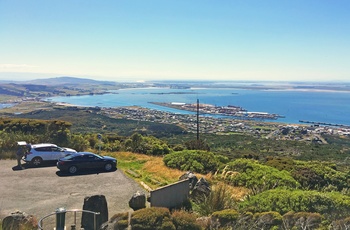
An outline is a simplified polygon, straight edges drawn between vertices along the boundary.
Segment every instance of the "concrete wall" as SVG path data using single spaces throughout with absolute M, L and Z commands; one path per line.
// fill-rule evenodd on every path
M 172 208 L 180 206 L 188 199 L 189 193 L 189 180 L 187 179 L 175 183 L 170 185 L 165 186 L 150 192 L 150 199 L 151 207 L 163 207 Z

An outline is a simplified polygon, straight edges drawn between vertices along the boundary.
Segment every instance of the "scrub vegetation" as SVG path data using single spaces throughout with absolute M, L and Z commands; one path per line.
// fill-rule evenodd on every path
M 84 116 L 80 117 L 80 124 L 86 121 L 85 126 L 77 128 L 73 121 L 18 117 L 14 118 L 6 117 L 0 118 L 0 159 L 14 158 L 18 141 L 25 141 L 29 143 L 51 142 L 61 146 L 71 147 L 79 151 L 90 151 L 113 156 L 118 159 L 118 167 L 136 180 L 141 181 L 154 188 L 175 182 L 187 171 L 191 171 L 199 177 L 205 177 L 210 183 L 212 189 L 209 195 L 199 201 L 191 201 L 191 209 L 179 211 L 151 208 L 134 212 L 131 218 L 132 229 L 247 229 L 248 225 L 251 229 L 342 229 L 341 226 L 350 226 L 350 176 L 348 159 L 350 142 L 348 138 L 340 138 L 325 136 L 330 144 L 322 144 L 291 141 L 261 139 L 247 135 L 201 135 L 197 141 L 195 135 L 181 132 L 176 127 L 174 133 L 169 132 L 163 124 L 140 123 L 120 119 L 102 118 L 94 114 L 90 119 L 88 110 Z M 101 140 L 93 127 L 97 122 L 101 128 L 108 122 L 128 131 L 113 132 L 113 129 L 105 128 Z M 200 223 L 198 217 L 208 218 Z M 125 220 L 121 219 L 120 225 L 125 225 Z

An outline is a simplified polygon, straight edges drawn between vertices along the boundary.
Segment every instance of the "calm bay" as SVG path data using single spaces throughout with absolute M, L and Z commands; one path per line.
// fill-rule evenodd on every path
M 114 91 L 109 94 L 61 97 L 53 97 L 48 99 L 53 102 L 62 102 L 82 106 L 116 107 L 125 106 L 136 106 L 170 112 L 187 114 L 192 112 L 173 109 L 152 104 L 148 102 L 162 102 L 169 103 L 173 102 L 188 103 L 196 103 L 197 99 L 200 103 L 221 106 L 233 105 L 242 107 L 250 112 L 265 112 L 278 114 L 285 117 L 273 121 L 285 123 L 301 123 L 298 121 L 303 120 L 336 124 L 350 125 L 350 93 L 337 91 L 322 91 L 266 90 L 248 90 L 229 88 L 215 88 L 181 89 L 157 88 L 133 88 Z

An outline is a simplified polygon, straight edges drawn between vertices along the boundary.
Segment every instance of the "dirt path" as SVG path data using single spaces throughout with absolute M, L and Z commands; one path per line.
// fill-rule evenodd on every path
M 112 172 L 88 173 L 72 176 L 67 176 L 61 175 L 55 166 L 51 166 L 36 168 L 26 168 L 23 170 L 16 170 L 16 160 L 0 160 L 0 219 L 17 210 L 33 215 L 39 219 L 53 212 L 58 208 L 63 207 L 68 210 L 75 209 L 82 209 L 85 196 L 100 195 L 104 195 L 107 201 L 109 213 L 109 218 L 115 214 L 120 212 L 133 211 L 129 207 L 128 203 L 133 194 L 137 191 L 145 191 L 136 182 L 126 176 L 119 170 Z

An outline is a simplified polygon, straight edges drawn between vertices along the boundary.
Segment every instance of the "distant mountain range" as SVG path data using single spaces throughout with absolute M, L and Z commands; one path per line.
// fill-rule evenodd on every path
M 77 85 L 86 84 L 92 85 L 96 84 L 101 85 L 115 85 L 116 83 L 117 82 L 107 81 L 100 81 L 89 79 L 84 78 L 80 78 L 64 76 L 62 77 L 51 78 L 43 79 L 37 79 L 24 82 L 27 83 L 34 84 L 53 85 L 58 85 L 69 84 L 69 85 L 73 84 Z
M 86 95 L 101 94 L 106 93 L 110 90 L 114 89 L 118 89 L 117 83 L 109 81 L 100 81 L 89 79 L 80 78 L 72 77 L 57 77 L 55 78 L 39 79 L 23 81 L 0 81 L 0 95 L 3 95 L 19 97 L 42 97 L 63 96 Z
M 83 85 L 81 84 L 88 85 L 115 85 L 116 83 L 117 82 L 107 81 L 101 81 L 83 78 L 72 77 L 66 76 L 61 76 L 63 77 L 48 78 L 42 79 L 38 79 L 23 81 L 0 81 L 0 83 L 9 83 L 26 84 L 47 85 Z

